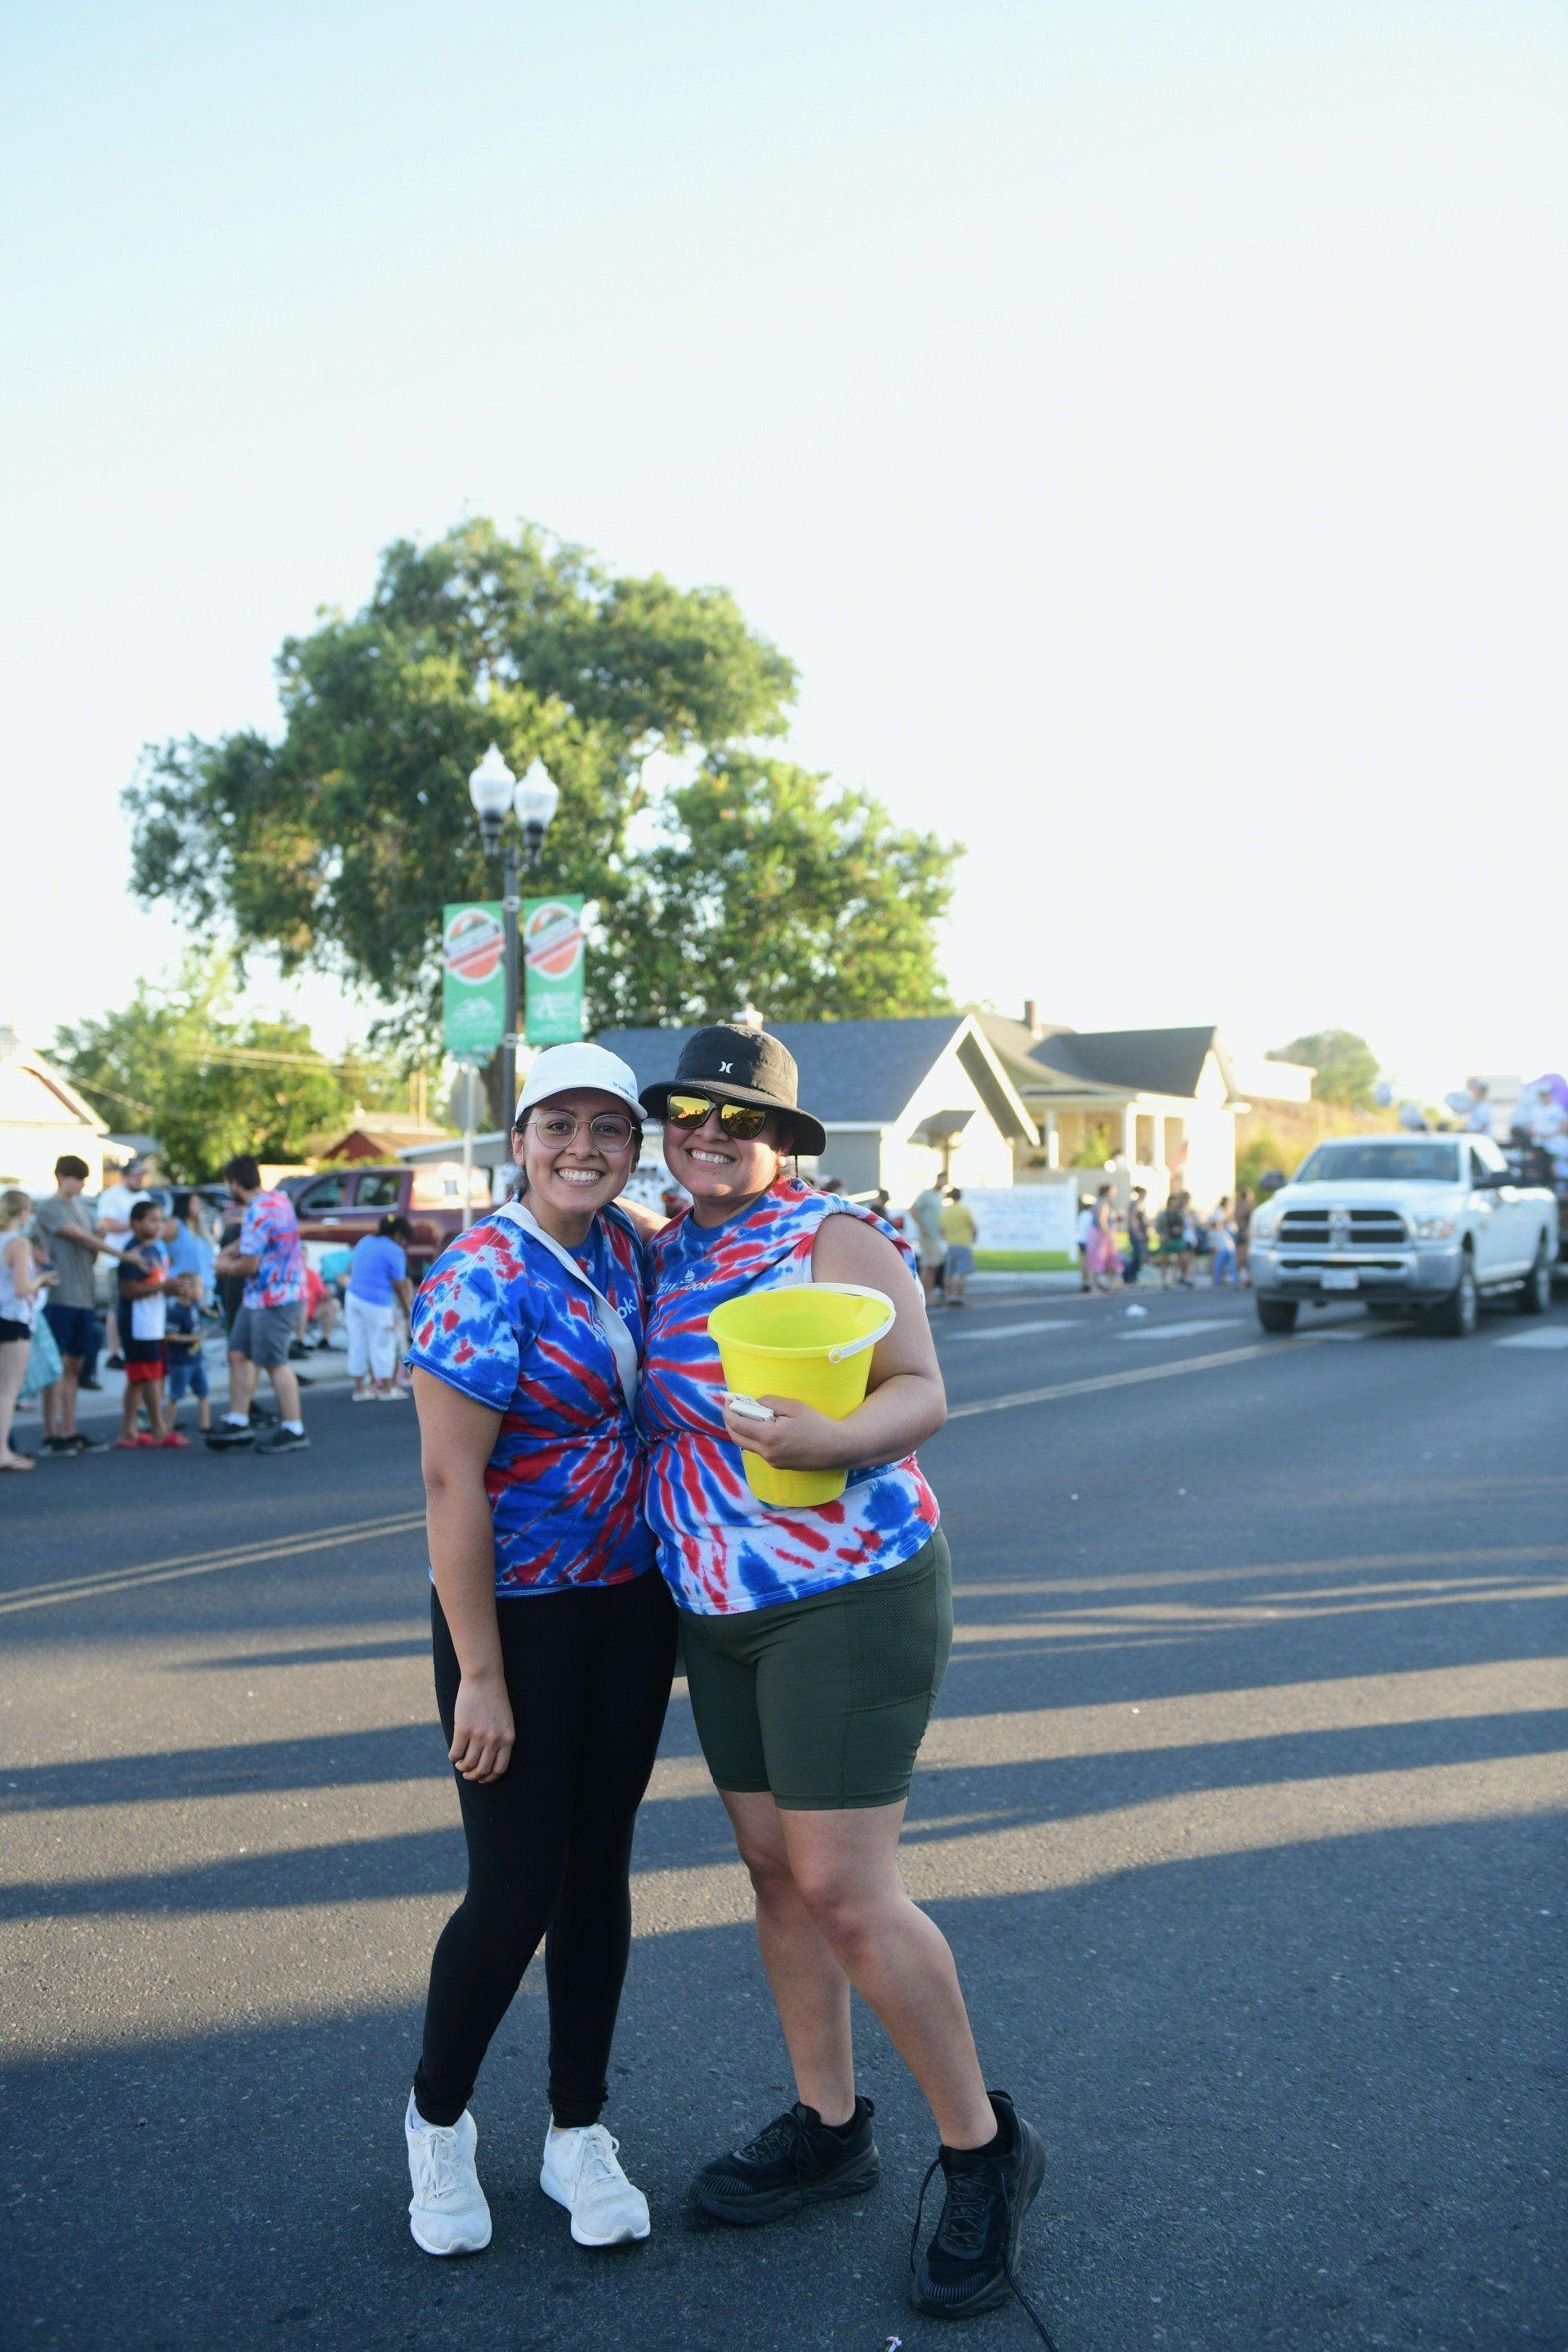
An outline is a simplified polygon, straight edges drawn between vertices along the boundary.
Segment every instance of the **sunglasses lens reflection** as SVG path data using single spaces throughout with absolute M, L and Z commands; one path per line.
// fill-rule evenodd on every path
M 722 1132 L 735 1139 L 752 1139 L 761 1133 L 769 1113 L 762 1107 L 731 1102 L 718 1102 L 706 1096 L 673 1092 L 667 1100 L 667 1117 L 670 1124 L 688 1129 L 699 1129 L 716 1109 Z

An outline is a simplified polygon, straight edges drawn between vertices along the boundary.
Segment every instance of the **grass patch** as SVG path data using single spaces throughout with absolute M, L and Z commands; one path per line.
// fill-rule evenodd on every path
M 1072 1270 L 1078 1264 L 1076 1254 L 1065 1251 L 1038 1251 L 1007 1252 L 979 1249 L 975 1254 L 976 1271 L 1024 1271 Z

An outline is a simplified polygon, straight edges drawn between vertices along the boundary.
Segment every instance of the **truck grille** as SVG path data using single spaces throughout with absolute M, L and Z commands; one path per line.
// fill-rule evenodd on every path
M 1279 1240 L 1282 1246 L 1389 1250 L 1405 1246 L 1409 1239 L 1404 1220 L 1397 1212 L 1377 1208 L 1355 1208 L 1347 1211 L 1310 1208 L 1289 1210 L 1282 1218 Z

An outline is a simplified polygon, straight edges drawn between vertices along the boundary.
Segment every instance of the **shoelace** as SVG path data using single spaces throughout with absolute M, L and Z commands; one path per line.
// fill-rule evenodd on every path
M 937 2230 L 937 2237 L 960 2254 L 979 2251 L 984 2239 L 984 2217 L 988 2200 L 984 2185 L 977 2175 L 961 2172 L 947 2179 L 945 2206 Z M 1011 2257 L 1011 2200 L 1005 2176 L 1001 2182 L 1004 2210 L 1003 2263 L 1007 2285 L 1030 2321 L 1047 2352 L 1058 2352 L 1053 2336 L 1016 2278 Z M 912 2275 L 918 2271 L 920 2241 L 925 2200 L 931 2181 L 941 2166 L 941 2154 L 931 2161 L 921 2183 L 910 2242 L 910 2267 Z
M 458 2188 L 456 2133 L 450 2129 L 432 2129 L 422 2143 L 420 2166 L 419 2192 L 422 2198 L 437 2200 L 452 2193 Z
M 603 2126 L 594 2126 L 584 2132 L 581 2144 L 577 2178 L 579 2186 L 597 2187 L 606 2184 L 616 2185 L 623 2177 L 616 2161 L 619 2144 Z
M 798 2113 L 792 2107 L 765 2126 L 738 2153 L 746 2158 L 763 2162 L 786 2153 L 792 2161 L 795 2178 L 796 2199 L 795 2218 L 803 2216 L 806 2203 L 804 2175 L 805 2162 L 810 2152 L 807 2129 Z

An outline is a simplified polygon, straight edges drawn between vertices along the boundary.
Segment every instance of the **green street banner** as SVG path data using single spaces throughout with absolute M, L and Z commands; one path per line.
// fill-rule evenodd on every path
M 444 1045 L 451 1057 L 479 1065 L 487 1062 L 504 1038 L 506 1024 L 505 935 L 500 902 L 468 902 L 444 906 L 442 942 L 442 1001 Z
M 526 971 L 526 1043 L 540 1046 L 581 1041 L 584 1034 L 584 950 L 582 919 L 584 898 L 580 896 L 524 899 L 521 909 L 523 955 Z

